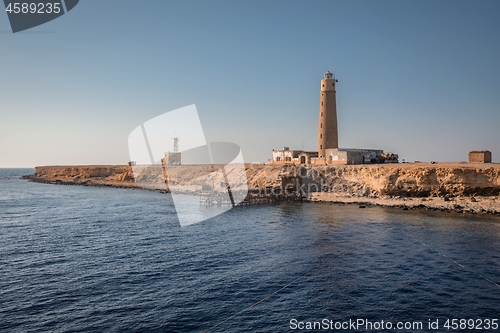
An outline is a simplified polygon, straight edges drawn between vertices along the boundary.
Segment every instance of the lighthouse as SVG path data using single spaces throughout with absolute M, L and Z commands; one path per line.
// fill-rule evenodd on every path
M 398 155 L 393 153 L 386 153 L 382 150 L 378 149 L 339 148 L 338 137 L 338 129 L 336 103 L 336 85 L 338 81 L 331 72 L 327 71 L 321 81 L 320 92 L 320 102 L 318 128 L 318 151 L 294 150 L 286 147 L 282 150 L 277 150 L 273 149 L 272 155 L 272 159 L 269 159 L 269 163 L 283 165 L 289 164 L 302 165 L 348 165 L 378 163 L 398 163 Z
M 326 158 L 325 149 L 338 149 L 338 127 L 337 122 L 336 99 L 336 83 L 339 81 L 334 78 L 333 74 L 328 71 L 324 74 L 324 79 L 321 80 L 320 97 L 319 124 L 318 122 L 318 158 Z

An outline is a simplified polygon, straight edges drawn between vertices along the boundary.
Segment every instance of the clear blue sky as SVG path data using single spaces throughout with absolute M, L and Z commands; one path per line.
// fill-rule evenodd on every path
M 82 0 L 71 12 L 55 20 L 25 32 L 11 34 L 6 13 L 0 11 L 0 167 L 27 167 L 57 164 L 125 164 L 128 160 L 127 138 L 131 131 L 143 122 L 168 111 L 196 103 L 208 141 L 233 141 L 241 146 L 246 162 L 265 161 L 271 157 L 271 150 L 286 146 L 316 150 L 320 81 L 327 70 L 334 72 L 338 80 L 337 97 L 340 146 L 346 148 L 376 148 L 397 153 L 407 161 L 464 161 L 469 150 L 492 150 L 494 161 L 500 161 L 500 1 L 246 1 Z

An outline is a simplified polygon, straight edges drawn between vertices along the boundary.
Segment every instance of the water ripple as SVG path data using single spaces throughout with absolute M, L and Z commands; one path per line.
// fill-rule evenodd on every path
M 150 331 L 163 332 L 201 332 L 270 295 L 292 281 L 297 281 L 285 289 L 216 328 L 213 332 L 280 332 L 289 330 L 289 319 L 312 321 L 327 318 L 338 321 L 360 318 L 372 320 L 422 320 L 445 318 L 497 318 L 500 305 L 500 289 L 478 275 L 497 281 L 500 274 L 500 221 L 496 219 L 436 213 L 408 212 L 379 208 L 359 210 L 355 207 L 324 204 L 301 204 L 240 207 L 205 222 L 180 229 L 169 196 L 153 192 L 100 188 L 58 186 L 29 183 L 10 176 L 0 179 L 0 243 L 0 330 L 15 332 L 45 331 L 58 332 Z M 449 257 L 468 268 L 464 270 Z

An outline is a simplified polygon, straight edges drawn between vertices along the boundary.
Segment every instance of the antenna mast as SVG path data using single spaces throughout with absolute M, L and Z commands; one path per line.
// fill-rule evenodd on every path
M 179 151 L 178 147 L 178 143 L 179 139 L 176 137 L 177 138 L 173 138 L 174 142 L 173 151 L 174 153 L 178 153 Z

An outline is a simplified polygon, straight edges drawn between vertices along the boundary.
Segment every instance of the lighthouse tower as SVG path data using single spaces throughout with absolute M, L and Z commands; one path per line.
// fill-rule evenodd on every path
M 324 75 L 324 79 L 321 80 L 320 99 L 320 108 L 318 128 L 318 158 L 325 158 L 325 150 L 327 149 L 338 148 L 338 127 L 337 122 L 336 99 L 336 83 L 338 82 L 328 70 Z

